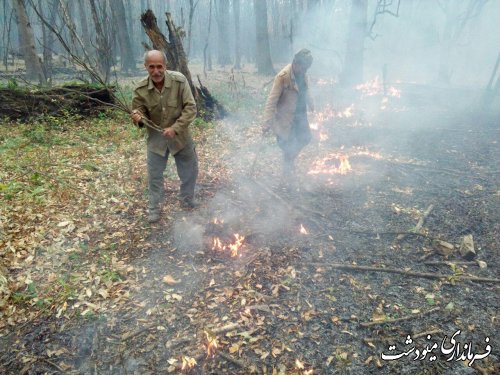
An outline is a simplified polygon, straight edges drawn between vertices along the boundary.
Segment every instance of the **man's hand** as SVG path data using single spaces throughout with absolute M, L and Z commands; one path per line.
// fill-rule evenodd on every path
M 135 125 L 138 125 L 143 116 L 142 115 L 138 110 L 132 110 L 131 114 L 130 116 Z
M 163 136 L 164 136 L 168 139 L 173 139 L 176 135 L 174 129 L 170 128 L 166 128 L 163 132 Z

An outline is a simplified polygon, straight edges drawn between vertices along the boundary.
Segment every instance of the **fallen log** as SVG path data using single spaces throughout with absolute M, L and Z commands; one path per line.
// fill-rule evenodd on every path
M 0 117 L 7 118 L 13 121 L 20 121 L 25 122 L 31 119 L 37 118 L 43 115 L 58 116 L 68 115 L 68 113 L 86 116 L 91 116 L 95 115 L 107 107 L 115 105 L 112 92 L 110 88 L 97 87 L 90 85 L 73 85 L 45 89 L 31 90 L 24 88 L 0 88 L 0 96 L 2 99 L 0 102 Z
M 334 263 L 308 263 L 309 265 L 317 267 L 327 267 L 337 269 L 353 270 L 357 271 L 378 272 L 402 274 L 406 276 L 425 278 L 434 279 L 439 279 L 444 280 L 452 278 L 456 280 L 466 280 L 483 283 L 493 283 L 497 284 L 500 283 L 500 279 L 494 278 L 487 278 L 470 276 L 458 275 L 447 275 L 432 273 L 426 273 L 410 271 L 401 270 L 401 269 L 364 266 L 353 265 Z

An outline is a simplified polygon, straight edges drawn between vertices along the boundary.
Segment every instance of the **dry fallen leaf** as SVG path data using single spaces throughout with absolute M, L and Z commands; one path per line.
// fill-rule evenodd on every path
M 171 275 L 166 275 L 165 277 L 164 275 L 163 281 L 168 285 L 174 285 L 180 282 L 180 281 L 175 280 Z

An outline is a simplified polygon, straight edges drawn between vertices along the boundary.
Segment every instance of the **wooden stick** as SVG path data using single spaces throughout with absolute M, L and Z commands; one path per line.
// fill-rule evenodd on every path
M 378 325 L 382 325 L 388 323 L 395 323 L 423 317 L 432 313 L 440 310 L 440 307 L 436 307 L 432 309 L 425 312 L 420 313 L 406 316 L 405 317 L 390 319 L 377 321 L 367 322 L 362 322 L 361 321 L 360 326 L 365 327 L 369 327 Z
M 308 263 L 311 265 L 317 267 L 328 267 L 336 269 L 356 270 L 360 271 L 393 273 L 402 274 L 408 276 L 419 277 L 423 278 L 436 279 L 443 279 L 454 278 L 458 280 L 466 280 L 478 282 L 491 283 L 500 283 L 500 279 L 494 278 L 487 278 L 470 276 L 456 275 L 447 275 L 432 273 L 425 273 L 410 271 L 405 271 L 400 269 L 363 266 L 351 265 L 335 263 L 327 264 L 329 263 Z
M 422 216 L 417 223 L 412 232 L 419 233 L 422 227 L 425 220 L 432 210 L 433 208 L 433 204 L 430 204 Z M 401 234 L 396 238 L 399 240 L 403 240 L 401 239 L 405 238 L 406 234 Z
M 438 266 L 445 265 L 449 266 L 454 265 L 473 265 L 478 266 L 478 263 L 473 261 L 432 261 L 428 262 L 424 262 L 423 264 L 433 266 Z

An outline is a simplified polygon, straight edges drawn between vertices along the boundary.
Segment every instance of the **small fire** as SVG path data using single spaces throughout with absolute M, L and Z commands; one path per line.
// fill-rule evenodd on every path
M 308 234 L 308 232 L 301 223 L 300 228 L 300 233 L 306 235 Z
M 340 174 L 344 175 L 351 171 L 352 169 L 347 156 L 343 155 L 331 155 L 323 159 L 319 160 L 315 162 L 312 169 L 307 173 L 312 175 L 317 174 Z M 339 166 L 332 165 L 335 160 L 339 160 Z
M 217 338 L 214 334 L 204 331 L 207 341 L 206 345 L 205 345 L 207 353 L 207 357 L 213 357 L 218 347 L 218 343 Z
M 217 218 L 214 218 L 213 220 L 213 224 L 220 225 L 218 224 L 223 224 L 224 222 L 225 221 Z
M 221 239 L 218 237 L 214 237 L 212 243 L 212 250 L 222 251 L 229 250 L 231 251 L 231 256 L 235 258 L 238 254 L 238 252 L 242 246 L 244 241 L 245 237 L 238 234 L 234 234 L 235 239 L 234 243 L 227 244 L 227 245 L 222 243 Z
M 194 368 L 194 367 L 197 363 L 195 359 L 191 357 L 187 356 L 182 356 L 182 365 L 181 370 L 188 370 Z
M 389 96 L 394 97 L 401 98 L 401 91 L 393 86 L 388 87 L 384 91 L 384 85 L 380 81 L 379 75 L 372 80 L 368 81 L 362 84 L 356 86 L 356 89 L 362 92 L 361 98 L 382 94 L 384 95 L 384 100 L 387 102 Z

